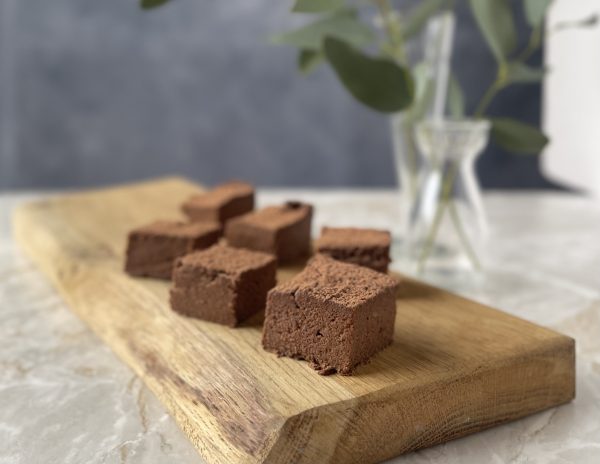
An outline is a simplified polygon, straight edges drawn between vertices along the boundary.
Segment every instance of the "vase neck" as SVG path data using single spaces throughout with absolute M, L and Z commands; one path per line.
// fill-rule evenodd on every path
M 416 125 L 415 132 L 417 144 L 423 156 L 428 163 L 436 165 L 441 165 L 448 162 L 453 163 L 459 163 L 471 161 L 480 154 L 487 144 L 489 136 L 489 122 L 481 120 L 427 120 Z

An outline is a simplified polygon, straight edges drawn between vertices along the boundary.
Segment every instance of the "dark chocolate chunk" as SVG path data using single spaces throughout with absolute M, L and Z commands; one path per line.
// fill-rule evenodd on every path
M 308 361 L 312 367 L 322 374 L 329 374 L 334 371 L 348 375 L 352 373 L 356 366 L 367 361 L 371 356 L 392 342 L 396 310 L 396 292 L 398 281 L 391 277 L 364 267 L 341 262 L 319 254 L 310 260 L 305 269 L 291 280 L 275 287 L 268 293 L 263 332 L 263 348 L 279 355 Z
M 189 254 L 177 260 L 173 276 L 173 285 L 170 295 L 171 306 L 173 310 L 184 315 L 226 325 L 233 327 L 264 308 L 267 293 L 276 283 L 276 259 L 273 255 L 230 247 L 220 244 L 205 250 Z
M 271 206 L 226 222 L 225 234 L 227 241 L 231 246 L 245 248 L 275 254 L 280 264 L 287 264 L 311 255 L 310 238 L 312 214 L 312 206 L 298 202 L 289 202 L 280 206 Z
M 254 207 L 254 189 L 252 185 L 242 182 L 237 181 L 220 185 L 211 190 L 204 193 L 195 195 L 189 198 L 182 206 L 183 212 L 193 221 L 217 221 L 223 223 L 232 218 L 252 211 Z
M 389 256 L 391 237 L 389 232 L 381 230 L 357 228 L 339 228 L 323 227 L 321 236 L 316 242 L 316 251 L 341 261 L 368 267 L 380 272 L 387 272 L 390 261 Z
M 175 259 L 193 251 L 211 246 L 218 241 L 222 233 L 222 229 L 219 223 L 214 222 L 192 223 L 186 223 L 178 221 L 167 221 L 161 220 L 133 230 L 129 233 L 125 268 L 126 272 L 132 275 L 165 279 L 170 279 Z

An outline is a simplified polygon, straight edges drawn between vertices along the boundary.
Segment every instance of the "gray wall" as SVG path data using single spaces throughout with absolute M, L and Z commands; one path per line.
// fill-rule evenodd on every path
M 87 186 L 178 173 L 210 184 L 237 176 L 263 185 L 316 186 L 392 186 L 395 179 L 386 118 L 360 106 L 347 96 L 326 66 L 307 78 L 295 72 L 295 55 L 291 49 L 269 45 L 267 36 L 292 25 L 288 1 L 262 0 L 181 0 L 154 12 L 140 12 L 135 0 L 0 0 L 0 188 L 31 188 Z M 455 68 L 468 88 L 468 104 L 473 106 L 492 77 L 493 62 L 464 7 L 460 9 Z M 491 147 L 478 165 L 484 185 L 496 187 L 524 187 L 549 186 L 540 176 L 535 158 L 514 157 Z M 537 86 L 524 86 L 504 93 L 492 108 L 493 113 L 517 115 L 535 123 L 539 117 L 540 92 Z

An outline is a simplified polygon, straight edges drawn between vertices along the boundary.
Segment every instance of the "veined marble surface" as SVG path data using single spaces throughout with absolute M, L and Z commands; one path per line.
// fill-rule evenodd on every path
M 147 463 L 199 464 L 203 461 L 152 393 L 68 309 L 42 275 L 16 248 L 10 234 L 10 214 L 13 207 L 34 195 L 0 195 L 0 464 Z M 456 281 L 436 277 L 431 282 L 534 322 L 554 328 L 577 339 L 577 397 L 575 402 L 458 440 L 396 458 L 392 463 L 600 463 L 600 202 L 562 193 L 491 193 L 485 199 L 492 228 L 488 270 L 478 279 Z M 316 205 L 315 232 L 323 224 L 368 226 L 397 229 L 398 205 L 393 191 L 299 191 L 283 190 L 260 192 L 259 204 L 276 203 L 290 198 L 303 199 Z

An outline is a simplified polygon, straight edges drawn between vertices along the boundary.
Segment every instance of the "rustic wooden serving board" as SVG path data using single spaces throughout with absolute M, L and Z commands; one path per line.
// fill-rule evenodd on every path
M 165 405 L 204 458 L 211 463 L 372 463 L 412 450 L 437 444 L 566 402 L 574 398 L 574 339 L 424 284 L 407 280 L 400 293 L 394 343 L 351 377 L 335 376 L 321 377 L 304 362 L 277 357 L 262 350 L 260 316 L 237 330 L 182 317 L 168 310 L 168 283 L 129 277 L 122 272 L 126 233 L 133 227 L 158 218 L 179 217 L 178 204 L 199 187 L 182 179 L 168 179 L 82 193 L 30 203 L 17 210 L 14 219 L 16 239 L 62 293 L 70 307 L 138 374 Z M 288 279 L 297 270 L 280 270 L 279 280 Z

